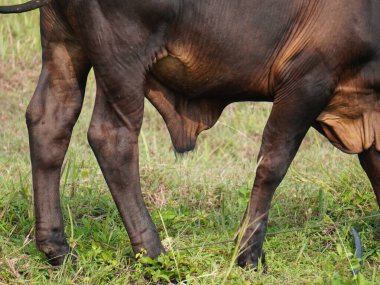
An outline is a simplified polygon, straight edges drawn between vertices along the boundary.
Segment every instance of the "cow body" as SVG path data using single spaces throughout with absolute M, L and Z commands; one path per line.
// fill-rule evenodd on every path
M 43 67 L 38 87 L 28 108 L 27 118 L 30 140 L 36 210 L 36 234 L 38 247 L 47 254 L 53 264 L 59 264 L 69 249 L 63 231 L 63 221 L 59 206 L 59 173 L 70 138 L 71 132 L 81 109 L 88 70 L 94 69 L 97 86 L 96 102 L 88 135 L 90 144 L 97 158 L 130 237 L 133 248 L 136 253 L 145 248 L 151 257 L 164 252 L 159 237 L 145 206 L 141 195 L 138 168 L 138 149 L 137 142 L 143 117 L 144 97 L 148 98 L 164 118 L 176 150 L 180 152 L 192 150 L 200 132 L 213 126 L 223 110 L 230 103 L 241 101 L 270 101 L 274 103 L 263 137 L 259 163 L 250 201 L 242 227 L 241 253 L 238 260 L 239 265 L 257 265 L 258 259 L 263 256 L 262 249 L 271 198 L 284 176 L 306 133 L 311 126 L 315 127 L 343 151 L 357 153 L 380 201 L 380 112 L 379 99 L 380 4 L 376 1 L 337 0 L 319 1 L 191 0 L 107 0 L 55 0 L 41 9 Z
M 296 64 L 310 68 L 309 62 L 325 62 L 325 67 L 334 82 L 335 90 L 347 90 L 346 86 L 350 87 L 352 92 L 346 92 L 330 104 L 339 106 L 352 103 L 353 97 L 344 104 L 345 99 L 375 88 L 370 84 L 377 81 L 373 68 L 379 64 L 373 61 L 378 47 L 379 38 L 374 28 L 376 20 L 369 11 L 376 11 L 376 4 L 363 2 L 356 3 L 311 3 L 300 1 L 282 4 L 277 1 L 222 3 L 218 1 L 206 1 L 202 3 L 170 1 L 147 1 L 143 4 L 119 5 L 103 7 L 96 2 L 89 5 L 85 0 L 81 7 L 75 6 L 71 10 L 83 11 L 87 17 L 75 17 L 83 20 L 78 24 L 82 31 L 76 31 L 92 56 L 104 69 L 104 60 L 123 62 L 133 53 L 137 53 L 141 60 L 147 60 L 139 67 L 149 75 L 147 96 L 166 119 L 169 107 L 161 105 L 163 98 L 173 98 L 171 105 L 191 104 L 190 110 L 173 110 L 181 117 L 197 117 L 185 125 L 178 125 L 178 117 L 168 123 L 175 148 L 181 152 L 194 148 L 196 137 L 200 131 L 211 126 L 227 104 L 239 101 L 273 101 L 275 92 L 284 74 L 296 68 Z M 359 153 L 374 143 L 373 134 L 360 134 L 375 132 L 375 127 L 357 130 L 349 137 L 344 136 L 347 128 L 353 130 L 353 122 L 345 123 L 346 129 L 337 129 L 338 135 L 330 132 L 339 109 L 333 108 L 321 115 L 318 127 L 339 148 L 350 153 Z M 131 20 L 128 14 L 140 16 L 141 33 L 127 29 Z M 157 11 L 156 18 L 147 17 L 152 11 Z M 374 120 L 371 114 L 361 125 Z M 113 72 L 121 71 L 123 77 L 124 70 L 115 66 Z M 346 118 L 356 112 L 351 107 Z M 299 56 L 303 57 L 295 64 L 291 62 Z M 370 105 L 378 100 L 366 98 Z M 357 72 L 364 67 L 368 71 Z M 202 111 L 200 106 L 209 106 Z M 364 114 L 360 110 L 356 116 Z M 363 109 L 369 110 L 366 103 Z M 380 119 L 377 113 L 375 121 Z M 136 10 L 141 9 L 141 16 Z M 115 13 L 122 16 L 115 18 Z M 334 17 L 338 11 L 340 16 Z M 363 102 L 361 97 L 357 103 Z M 380 149 L 379 141 L 376 148 Z

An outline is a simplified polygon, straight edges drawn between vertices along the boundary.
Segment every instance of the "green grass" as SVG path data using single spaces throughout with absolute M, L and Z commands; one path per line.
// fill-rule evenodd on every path
M 268 235 L 265 244 L 268 267 L 256 272 L 229 265 L 234 261 L 234 243 L 217 243 L 233 239 L 246 205 L 253 180 L 262 130 L 270 110 L 270 104 L 245 103 L 229 106 L 215 127 L 201 135 L 196 151 L 176 158 L 164 123 L 152 106 L 147 102 L 140 146 L 142 188 L 146 202 L 163 240 L 172 244 L 173 252 L 154 261 L 141 255 L 136 261 L 133 255 L 128 238 L 95 159 L 85 139 L 94 100 L 94 82 L 91 76 L 82 114 L 76 126 L 63 173 L 61 192 L 68 240 L 79 254 L 79 261 L 74 264 L 69 261 L 60 268 L 50 267 L 35 247 L 31 175 L 24 113 L 37 81 L 40 67 L 38 13 L 34 12 L 26 15 L 12 16 L 0 16 L 0 278 L 0 284 L 167 284 L 169 279 L 174 282 L 187 280 L 187 284 L 229 284 L 380 284 L 380 224 L 378 219 L 360 220 L 363 216 L 379 213 L 369 184 L 355 157 L 341 154 L 314 131 L 309 132 L 286 178 L 276 192 L 270 215 L 269 233 L 324 223 L 325 228 Z M 363 242 L 365 257 L 362 275 L 356 279 L 352 277 L 352 266 L 357 266 L 349 228 L 352 224 L 360 232 Z M 360 218 L 352 223 L 343 221 Z M 13 2 L 0 0 L 0 4 Z

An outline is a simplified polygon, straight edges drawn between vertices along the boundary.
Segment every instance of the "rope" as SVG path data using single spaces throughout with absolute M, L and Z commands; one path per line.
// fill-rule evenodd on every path
M 302 227 L 297 227 L 283 230 L 275 231 L 267 233 L 267 236 L 272 236 L 280 234 L 295 232 L 307 231 L 308 230 L 313 230 L 318 231 L 316 230 L 326 226 L 326 224 L 319 224 L 321 225 L 317 225 L 306 227 L 300 228 Z M 235 239 L 229 239 L 229 240 L 200 244 L 187 247 L 173 248 L 177 251 L 180 251 L 198 248 L 204 247 L 208 247 L 216 245 L 223 244 L 233 243 Z M 370 215 L 358 218 L 351 219 L 347 219 L 340 222 L 333 223 L 332 227 L 335 228 L 339 225 L 350 223 L 358 221 L 367 220 L 374 218 L 380 217 L 380 214 L 373 214 L 375 215 Z
M 355 249 L 355 258 L 359 260 L 359 263 L 360 267 L 358 268 L 354 268 L 353 271 L 353 275 L 356 276 L 357 276 L 359 272 L 363 265 L 363 248 L 361 240 L 359 235 L 357 231 L 352 227 L 350 229 L 354 239 Z
M 50 0 L 33 0 L 26 3 L 16 5 L 8 6 L 0 6 L 0 14 L 3 14 L 20 13 L 26 12 L 40 8 L 45 5 L 49 4 L 52 1 Z

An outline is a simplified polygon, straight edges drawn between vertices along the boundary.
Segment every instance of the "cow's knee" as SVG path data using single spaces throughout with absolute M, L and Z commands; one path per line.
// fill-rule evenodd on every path
M 30 139 L 30 141 L 32 160 L 38 163 L 39 167 L 46 169 L 52 169 L 57 167 L 61 167 L 71 136 L 72 130 L 80 111 L 81 105 L 75 106 L 70 106 L 71 110 L 67 106 L 49 105 L 43 105 L 37 104 L 32 100 L 27 109 L 25 117 Z
M 259 163 L 256 175 L 256 183 L 266 187 L 270 187 L 271 189 L 278 186 L 284 177 L 286 173 L 287 168 L 283 158 L 279 155 L 270 153 L 268 153 L 263 155 L 263 156 Z
M 104 129 L 102 129 L 101 124 L 91 123 L 87 133 L 87 139 L 93 151 L 96 153 L 100 151 L 102 147 L 102 145 L 104 145 L 107 138 L 106 137 L 106 133 Z
M 102 155 L 102 157 L 108 160 L 112 160 L 112 158 L 119 160 L 125 159 L 129 159 L 134 152 L 137 145 L 137 141 L 138 135 L 133 132 L 129 131 L 127 127 L 121 126 L 122 127 L 116 126 L 111 122 L 100 122 L 98 123 L 91 123 L 90 127 L 87 134 L 89 144 L 93 150 L 97 155 Z

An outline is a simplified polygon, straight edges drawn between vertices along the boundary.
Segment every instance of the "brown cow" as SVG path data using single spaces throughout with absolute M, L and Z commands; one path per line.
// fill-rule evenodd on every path
M 28 108 L 26 116 L 29 133 L 35 202 L 37 245 L 47 256 L 52 264 L 61 264 L 64 256 L 70 250 L 65 237 L 59 198 L 59 183 L 60 171 L 74 125 L 81 110 L 87 76 L 90 69 L 94 69 L 97 86 L 96 102 L 88 137 L 129 235 L 134 252 L 138 253 L 144 247 L 152 258 L 163 252 L 159 236 L 143 201 L 140 188 L 137 142 L 143 117 L 144 95 L 150 100 L 164 118 L 177 152 L 191 151 L 200 132 L 213 126 L 224 108 L 230 103 L 240 101 L 273 101 L 273 107 L 263 135 L 259 164 L 246 217 L 249 222 L 243 236 L 238 264 L 256 266 L 259 258 L 263 256 L 262 247 L 267 225 L 269 206 L 275 190 L 285 175 L 308 129 L 313 125 L 336 146 L 345 152 L 359 155 L 360 161 L 370 180 L 380 204 L 380 1 L 334 0 L 233 0 L 34 0 L 15 7 L 1 7 L 0 13 L 21 12 L 41 7 L 41 26 L 43 66 L 38 86 Z

